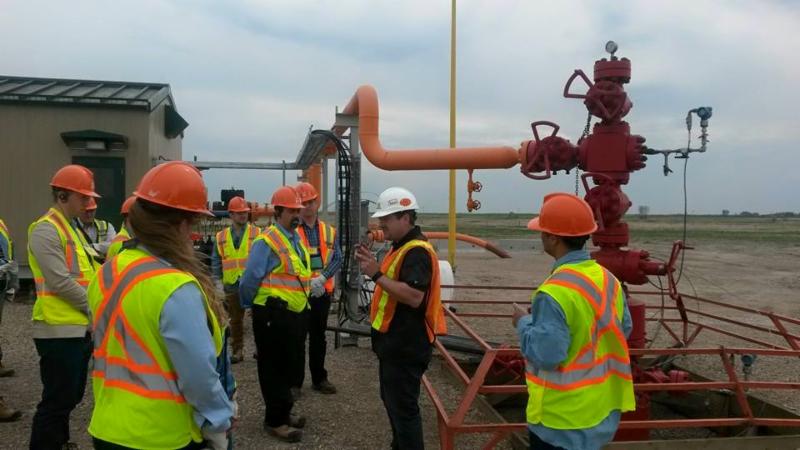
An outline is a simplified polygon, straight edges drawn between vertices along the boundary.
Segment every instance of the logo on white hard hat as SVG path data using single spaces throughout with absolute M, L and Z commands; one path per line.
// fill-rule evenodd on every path
M 404 207 L 411 205 L 412 201 L 408 198 L 404 198 L 399 201 L 400 205 Z

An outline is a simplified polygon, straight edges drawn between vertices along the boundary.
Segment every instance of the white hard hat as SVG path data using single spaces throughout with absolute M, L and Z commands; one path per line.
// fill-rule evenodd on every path
M 390 187 L 381 193 L 378 197 L 377 208 L 372 217 L 377 218 L 383 217 L 398 212 L 410 210 L 415 210 L 419 208 L 415 196 L 407 189 L 400 187 Z

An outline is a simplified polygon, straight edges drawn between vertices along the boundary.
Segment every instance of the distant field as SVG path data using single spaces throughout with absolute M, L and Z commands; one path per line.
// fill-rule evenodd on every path
M 692 215 L 687 218 L 687 240 L 718 241 L 741 241 L 782 243 L 790 245 L 800 245 L 800 218 L 784 218 Z M 527 236 L 529 232 L 525 226 L 530 217 L 519 214 L 477 214 L 463 213 L 457 215 L 457 231 L 483 238 L 510 238 Z M 646 219 L 642 219 L 637 216 L 630 216 L 626 218 L 631 230 L 632 239 L 638 241 L 655 239 L 660 240 L 673 240 L 682 238 L 683 222 L 683 215 L 652 215 Z M 447 230 L 447 214 L 421 214 L 419 222 L 428 230 Z

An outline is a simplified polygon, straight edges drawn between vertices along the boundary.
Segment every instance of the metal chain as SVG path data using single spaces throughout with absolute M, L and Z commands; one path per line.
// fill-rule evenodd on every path
M 587 137 L 590 133 L 591 122 L 592 114 L 588 112 L 586 124 L 582 134 L 578 142 L 580 144 L 581 141 Z M 579 186 L 580 170 L 576 164 L 575 173 L 575 195 L 577 196 L 579 193 Z

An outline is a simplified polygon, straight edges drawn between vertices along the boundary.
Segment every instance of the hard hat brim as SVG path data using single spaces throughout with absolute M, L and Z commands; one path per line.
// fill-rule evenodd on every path
M 75 192 L 91 197 L 98 198 L 102 196 L 93 191 L 87 190 L 80 190 L 61 185 L 58 183 L 50 183 L 50 186 L 70 191 Z
M 213 212 L 205 208 L 198 208 L 180 207 L 173 205 L 169 204 L 166 202 L 151 198 L 138 192 L 134 192 L 133 196 L 134 195 L 138 198 L 156 204 L 170 208 L 188 212 L 206 215 L 212 217 L 216 217 Z
M 236 213 L 249 212 L 252 210 L 249 208 L 239 208 L 235 209 L 229 209 L 228 212 L 231 213 Z
M 546 231 L 541 228 L 538 217 L 536 217 L 532 219 L 527 223 L 527 229 L 539 232 Z
M 388 210 L 380 210 L 375 212 L 370 216 L 373 218 L 378 218 L 383 217 L 400 212 L 407 211 L 412 211 L 418 209 L 416 208 L 404 208 L 402 207 L 398 209 Z

